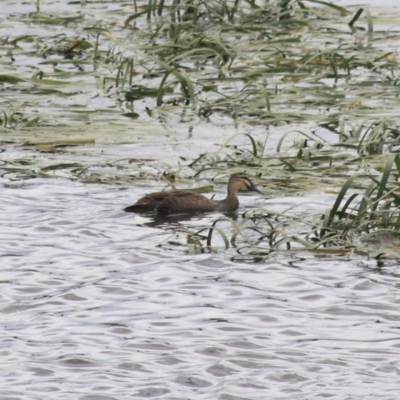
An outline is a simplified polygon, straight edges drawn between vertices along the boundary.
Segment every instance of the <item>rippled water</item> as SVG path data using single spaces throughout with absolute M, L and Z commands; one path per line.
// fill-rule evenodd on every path
M 65 136 L 96 136 L 96 144 L 60 153 L 44 153 L 4 145 L 1 161 L 12 169 L 0 176 L 0 358 L 0 400 L 76 399 L 81 400 L 122 400 L 136 398 L 175 400 L 199 399 L 238 400 L 292 399 L 389 400 L 399 399 L 400 351 L 400 275 L 398 265 L 351 257 L 272 257 L 261 263 L 233 262 L 234 249 L 225 250 L 221 243 L 216 254 L 187 254 L 186 233 L 203 226 L 210 226 L 219 215 L 210 214 L 179 222 L 152 224 L 152 220 L 121 211 L 148 190 L 159 189 L 158 182 L 149 182 L 154 187 L 78 183 L 62 177 L 70 175 L 62 169 L 48 172 L 49 178 L 27 179 L 30 173 L 12 171 L 13 160 L 35 160 L 32 169 L 63 163 L 81 162 L 83 168 L 95 166 L 106 176 L 106 170 L 113 175 L 116 159 L 148 158 L 136 172 L 154 168 L 155 174 L 171 165 L 176 166 L 180 157 L 194 159 L 200 151 L 217 151 L 218 145 L 233 134 L 223 126 L 196 125 L 191 133 L 174 121 L 163 129 L 152 120 L 109 124 L 108 116 L 93 113 L 90 125 L 61 128 L 41 127 L 36 130 L 10 130 L 1 135 L 1 141 L 39 139 L 46 130 Z M 66 102 L 48 103 L 48 95 L 34 98 L 30 92 L 5 96 L 2 103 L 16 110 L 29 99 L 40 112 L 47 112 L 63 122 L 77 104 L 98 110 L 114 106 L 114 102 L 104 97 L 96 98 L 97 91 L 84 86 Z M 8 0 L 8 17 L 0 18 L 4 36 L 14 37 L 32 33 L 53 36 L 73 28 L 60 25 L 33 25 L 23 15 L 35 12 L 34 2 Z M 266 199 L 252 195 L 241 198 L 241 210 L 264 206 L 276 210 L 316 199 L 311 196 Z M 132 2 L 88 1 L 87 24 L 109 9 L 133 10 Z M 47 13 L 74 10 L 78 3 L 49 0 L 41 4 Z M 336 194 L 319 198 L 322 212 L 332 203 Z M 17 56 L 13 67 L 25 70 L 25 59 Z M 268 145 L 275 149 L 276 139 L 272 131 Z M 159 147 L 163 150 L 163 166 L 158 166 Z M 104 125 L 110 129 L 100 135 L 98 127 Z M 295 208 L 299 214 L 308 206 Z M 217 185 L 218 196 L 225 188 Z M 136 167 L 120 172 L 130 174 Z
M 0 335 L 2 367 L 0 399 L 118 399 L 141 398 L 180 399 L 398 399 L 400 360 L 399 272 L 397 265 L 378 267 L 375 262 L 355 259 L 272 259 L 260 264 L 232 263 L 225 253 L 189 255 L 180 246 L 174 251 L 156 246 L 176 233 L 167 224 L 153 228 L 140 225 L 134 215 L 123 213 L 120 208 L 132 201 L 132 192 L 108 186 L 88 185 L 69 181 L 38 179 L 4 183 L 1 189 L 1 328 Z M 261 200 L 246 196 L 245 204 Z

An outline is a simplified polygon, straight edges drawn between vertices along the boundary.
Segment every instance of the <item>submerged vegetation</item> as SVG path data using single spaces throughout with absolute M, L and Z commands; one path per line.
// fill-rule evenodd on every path
M 17 73 L 0 74 L 0 85 L 20 96 L 18 113 L 4 107 L 0 120 L 4 130 L 3 141 L 13 142 L 11 131 L 69 123 L 94 123 L 99 110 L 75 109 L 59 120 L 55 116 L 29 114 L 29 106 L 24 107 L 27 96 L 71 98 L 82 92 L 93 97 L 93 87 L 84 84 L 90 77 L 102 96 L 119 108 L 120 118 L 145 119 L 163 124 L 176 117 L 193 127 L 201 122 L 211 127 L 229 120 L 232 136 L 217 152 L 200 154 L 192 160 L 183 159 L 174 173 L 178 178 L 217 177 L 229 169 L 229 173 L 243 171 L 258 178 L 257 183 L 268 187 L 268 195 L 290 196 L 306 193 L 334 193 L 337 197 L 325 212 L 311 204 L 292 206 L 280 214 L 264 208 L 246 212 L 240 222 L 224 218 L 197 232 L 190 232 L 189 246 L 193 251 L 210 249 L 221 237 L 226 248 L 236 246 L 238 257 L 254 261 L 262 260 L 275 252 L 311 252 L 317 255 L 358 253 L 381 258 L 388 255 L 397 258 L 397 237 L 400 226 L 400 192 L 398 186 L 400 171 L 400 123 L 398 112 L 400 85 L 399 55 L 391 49 L 400 43 L 399 32 L 381 27 L 392 24 L 389 16 L 375 16 L 367 9 L 347 9 L 321 0 L 218 0 L 212 1 L 190 0 L 161 1 L 150 0 L 146 2 L 135 1 L 106 19 L 85 25 L 85 14 L 81 12 L 53 16 L 42 11 L 18 18 L 38 24 L 73 25 L 80 38 L 59 35 L 39 38 L 27 35 L 1 38 L 3 59 L 14 60 L 27 55 L 41 59 L 33 75 L 22 69 Z M 126 184 L 133 180 L 150 178 L 135 160 L 111 160 L 101 166 L 66 162 L 34 169 L 30 164 L 27 176 L 46 175 L 58 170 L 69 170 L 70 177 L 88 182 Z M 85 144 L 78 141 L 43 141 L 40 137 L 35 141 L 28 140 L 25 145 L 34 145 L 37 152 L 59 151 L 67 146 Z M 22 167 L 15 159 L 0 166 L 6 173 Z M 104 176 L 102 167 L 112 167 L 113 177 Z

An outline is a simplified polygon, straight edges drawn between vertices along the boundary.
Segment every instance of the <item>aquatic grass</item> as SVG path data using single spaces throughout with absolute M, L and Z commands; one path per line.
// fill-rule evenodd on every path
M 187 75 L 183 71 L 179 71 L 175 69 L 168 69 L 163 78 L 159 87 L 157 95 L 157 107 L 161 106 L 163 103 L 163 97 L 165 92 L 164 87 L 165 83 L 169 76 L 169 75 L 173 74 L 177 78 L 181 85 L 182 91 L 184 95 L 184 101 L 186 106 L 191 103 L 193 108 L 196 106 L 196 102 L 194 94 L 194 90 L 192 85 Z
M 59 80 L 45 79 L 38 79 L 32 78 L 34 79 L 25 78 L 14 75 L 0 75 L 0 83 L 18 84 L 19 83 L 29 83 L 36 86 L 59 86 L 68 85 L 71 83 L 69 82 L 64 82 Z
M 287 210 L 278 217 L 266 209 L 234 223 L 218 222 L 210 236 L 210 246 L 226 237 L 229 247 L 257 255 L 281 251 L 305 251 L 316 254 L 348 254 L 351 250 L 365 252 L 364 238 L 392 234 L 400 227 L 398 178 L 400 162 L 393 154 L 400 150 L 398 109 L 399 83 L 399 60 L 391 45 L 399 40 L 399 33 L 373 29 L 379 24 L 370 12 L 360 9 L 354 12 L 324 1 L 261 2 L 247 1 L 153 1 L 133 7 L 135 13 L 130 16 L 120 12 L 105 14 L 101 21 L 67 12 L 54 16 L 41 12 L 34 15 L 12 16 L 18 21 L 50 27 L 63 27 L 63 33 L 38 37 L 24 35 L 1 39 L 3 71 L 16 71 L 0 75 L 0 85 L 6 89 L 7 101 L 1 110 L 2 138 L 18 141 L 23 128 L 28 128 L 86 123 L 85 128 L 95 120 L 117 123 L 122 119 L 154 121 L 164 124 L 175 124 L 179 109 L 193 127 L 199 122 L 212 129 L 214 121 L 230 118 L 228 138 L 217 152 L 193 156 L 193 160 L 181 158 L 178 174 L 194 182 L 197 177 L 217 178 L 219 174 L 245 170 L 261 184 L 269 196 L 298 196 L 309 193 L 329 193 L 337 196 L 323 213 L 312 209 L 298 217 L 299 209 Z M 27 176 L 51 175 L 63 171 L 69 178 L 89 182 L 129 185 L 133 182 L 159 178 L 168 166 L 157 164 L 151 174 L 143 167 L 146 163 L 154 165 L 156 161 L 133 162 L 88 161 L 77 164 L 54 160 L 35 166 L 25 166 Z M 25 135 L 39 135 L 37 144 L 26 150 L 39 155 L 72 154 L 72 148 L 44 138 L 45 134 L 37 128 Z M 43 111 L 54 99 L 67 97 L 73 109 L 55 117 L 46 112 L 34 115 L 31 111 L 40 100 Z M 98 96 L 116 104 L 114 110 L 91 110 L 89 100 Z M 88 101 L 80 107 L 74 107 L 74 96 L 80 99 L 90 93 Z M 32 60 L 32 68 L 18 63 L 19 58 Z M 255 134 L 253 127 L 264 127 L 264 134 Z M 23 164 L 15 166 L 21 174 Z
M 217 220 L 213 222 L 211 228 L 210 226 L 209 232 L 207 236 L 207 241 L 206 243 L 208 248 L 211 248 L 212 238 L 214 231 L 217 231 L 222 238 L 224 242 L 225 246 L 225 250 L 229 248 L 229 242 L 227 237 L 224 231 L 216 226 L 219 221 L 225 221 L 225 219 L 217 219 Z M 201 231 L 200 230 L 197 234 L 201 233 Z
M 227 216 L 217 218 L 211 225 L 209 228 L 202 228 L 195 232 L 189 234 L 191 239 L 190 242 L 193 243 L 193 239 L 196 238 L 196 246 L 201 249 L 202 252 L 211 250 L 212 251 L 216 251 L 218 247 L 218 244 L 213 244 L 214 232 L 217 232 L 223 241 L 225 250 L 229 249 L 231 246 L 236 248 L 236 241 L 238 236 L 241 236 L 246 243 L 254 244 L 252 240 L 245 232 L 246 229 L 253 229 L 246 226 L 247 221 L 251 217 L 245 217 L 238 223 L 233 219 Z M 227 233 L 228 227 L 231 229 L 230 240 Z M 202 240 L 206 242 L 205 246 L 201 245 Z M 224 227 L 218 227 L 217 224 L 219 224 L 222 223 Z M 205 232 L 206 236 L 202 233 Z
M 251 123 L 254 117 L 266 123 L 293 123 L 312 118 L 312 114 L 298 112 L 282 113 L 278 109 L 283 102 L 278 100 L 285 95 L 285 86 L 282 82 L 282 78 L 295 79 L 297 74 L 304 72 L 302 79 L 311 73 L 313 82 L 318 81 L 318 71 L 321 78 L 333 76 L 335 80 L 349 79 L 353 70 L 360 67 L 376 72 L 378 68 L 389 68 L 385 63 L 389 59 L 389 55 L 367 52 L 350 40 L 345 41 L 349 34 L 335 25 L 328 30 L 326 25 L 319 24 L 319 19 L 323 14 L 323 7 L 331 8 L 343 15 L 347 13 L 345 9 L 332 7 L 329 3 L 320 2 L 317 9 L 310 9 L 306 7 L 291 8 L 290 17 L 283 22 L 293 24 L 301 38 L 304 24 L 315 33 L 322 44 L 324 39 L 331 42 L 326 51 L 313 51 L 306 44 L 303 55 L 294 45 L 302 42 L 299 38 L 287 33 L 288 26 L 277 25 L 274 19 L 282 10 L 278 5 L 271 15 L 273 5 L 269 4 L 264 7 L 252 7 L 246 2 L 239 2 L 231 7 L 227 3 L 183 2 L 172 6 L 165 3 L 158 9 L 158 13 L 148 13 L 148 21 L 154 28 L 151 32 L 152 46 L 143 49 L 151 64 L 157 56 L 164 63 L 162 67 L 165 72 L 176 69 L 185 64 L 185 70 L 189 77 L 194 76 L 193 92 L 197 92 L 199 100 L 199 113 L 208 115 L 214 112 L 223 113 L 234 118 L 246 118 L 245 123 Z M 331 87 L 321 87 L 320 95 L 315 92 L 314 85 L 310 85 L 310 101 L 328 106 L 338 106 L 337 102 L 345 100 L 343 94 Z M 196 64 L 206 66 L 209 72 L 213 72 L 213 89 L 206 97 L 207 78 L 202 77 Z M 196 25 L 186 23 L 175 13 L 188 11 L 188 19 L 193 11 L 197 16 L 195 20 L 205 23 Z M 179 26 L 179 32 L 175 32 L 173 37 L 165 36 L 166 14 L 173 18 L 167 24 Z M 240 19 L 252 21 L 254 29 L 246 32 L 244 37 Z M 273 90 L 265 89 L 265 79 L 274 75 L 279 78 L 275 80 Z M 259 37 L 260 33 L 265 31 L 267 21 L 271 36 L 267 42 Z M 292 88 L 289 102 L 293 104 L 304 104 L 304 99 L 297 102 Z M 236 82 L 231 91 L 223 86 L 225 82 Z M 248 41 L 237 43 L 233 42 L 236 34 Z M 266 104 L 267 113 L 259 108 L 260 101 Z M 156 104 L 159 108 L 164 103 L 159 96 Z M 300 98 L 304 87 L 295 88 Z M 397 63 L 393 60 L 390 69 L 398 69 Z M 296 16 L 303 19 L 303 25 L 295 26 L 300 21 Z M 216 34 L 208 33 L 212 24 Z M 181 78 L 182 87 L 187 97 L 187 92 Z M 148 6 L 149 10 L 157 5 L 153 3 Z M 162 94 L 163 81 L 158 88 Z M 235 15 L 235 24 L 229 23 Z M 333 37 L 333 32 L 337 33 L 337 39 Z M 355 24 L 355 17 L 350 22 Z M 144 35 L 148 32 L 137 32 Z M 358 20 L 362 14 L 357 14 Z M 344 70 L 344 75 L 338 72 Z
M 0 123 L 3 128 L 10 129 L 15 129 L 24 127 L 25 128 L 34 127 L 40 125 L 40 117 L 38 116 L 32 117 L 26 116 L 22 113 L 18 112 L 13 112 L 9 113 L 2 111 L 0 115 Z
M 140 10 L 128 19 L 136 21 L 141 28 L 133 31 L 117 31 L 111 22 L 80 28 L 88 36 L 75 41 L 65 35 L 57 39 L 60 45 L 66 44 L 66 55 L 85 46 L 84 60 L 44 60 L 55 65 L 63 63 L 79 64 L 87 62 L 90 55 L 98 74 L 105 76 L 105 69 L 113 71 L 117 89 L 116 94 L 119 100 L 137 84 L 158 93 L 154 100 L 154 108 L 164 107 L 170 104 L 193 107 L 199 115 L 215 113 L 227 115 L 246 124 L 261 123 L 269 124 L 298 123 L 312 119 L 319 123 L 320 116 L 308 112 L 304 105 L 341 108 L 346 105 L 344 92 L 349 89 L 355 92 L 357 98 L 364 99 L 371 87 L 362 87 L 352 75 L 356 69 L 364 68 L 377 78 L 370 84 L 375 86 L 383 82 L 381 72 L 385 74 L 385 79 L 393 80 L 399 65 L 391 52 L 382 52 L 378 45 L 366 50 L 362 45 L 362 37 L 358 43 L 351 32 L 337 21 L 369 25 L 367 15 L 359 13 L 351 19 L 343 21 L 343 16 L 349 13 L 343 8 L 320 2 L 311 7 L 296 1 L 289 7 L 279 3 L 254 4 L 246 1 L 226 2 L 191 1 L 187 2 L 149 2 L 146 11 Z M 332 78 L 341 84 L 336 88 L 321 82 L 324 78 Z M 45 54 L 58 51 L 57 47 L 43 42 Z M 352 113 L 345 113 L 340 118 L 354 121 L 357 116 Z M 131 102 L 140 101 L 143 97 L 127 96 L 123 99 Z M 174 88 L 177 82 L 182 94 L 163 90 Z M 9 39 L 14 45 L 30 38 Z M 374 31 L 374 40 L 381 40 L 382 33 Z M 323 118 L 335 119 L 335 113 L 331 112 Z M 297 88 L 292 82 L 302 82 Z M 156 115 L 158 111 L 150 109 L 150 113 Z M 83 21 L 75 20 L 77 25 Z M 108 45 L 109 51 L 103 50 Z
M 251 258 L 250 254 L 254 254 L 254 260 L 282 251 L 300 252 L 305 251 L 318 253 L 321 248 L 330 250 L 324 254 L 332 254 L 333 250 L 340 254 L 368 254 L 372 257 L 392 257 L 396 255 L 396 251 L 391 247 L 400 225 L 400 187 L 398 181 L 400 174 L 400 155 L 392 154 L 387 156 L 379 178 L 374 174 L 361 174 L 357 173 L 349 177 L 342 186 L 331 208 L 319 215 L 311 212 L 304 219 L 304 213 L 300 217 L 295 211 L 302 203 L 278 213 L 269 210 L 259 209 L 246 213 L 242 221 L 235 224 L 230 242 L 243 252 L 246 248 L 247 260 Z M 243 236 L 244 241 L 237 242 L 238 234 L 245 231 L 251 232 L 250 236 Z M 212 234 L 210 230 L 208 245 L 212 245 Z M 224 234 L 228 236 L 228 231 L 225 226 Z M 365 246 L 366 242 L 370 243 L 370 247 Z M 303 186 L 303 190 L 307 190 L 307 186 Z

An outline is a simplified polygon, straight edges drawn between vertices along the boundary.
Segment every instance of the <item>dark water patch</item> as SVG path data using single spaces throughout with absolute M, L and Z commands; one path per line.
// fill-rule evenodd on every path
M 133 395 L 135 396 L 133 397 L 146 398 L 152 398 L 161 396 L 169 393 L 171 392 L 167 389 L 160 388 L 154 387 L 150 387 L 142 389 Z
M 181 377 L 177 379 L 176 378 L 176 382 L 181 385 L 189 387 L 198 388 L 205 388 L 211 386 L 211 383 L 206 380 L 197 378 L 195 377 Z

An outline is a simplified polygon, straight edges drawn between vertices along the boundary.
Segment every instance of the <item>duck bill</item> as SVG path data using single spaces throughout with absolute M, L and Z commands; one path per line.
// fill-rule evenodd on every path
M 261 194 L 265 194 L 253 184 L 248 188 L 248 190 L 256 192 Z

